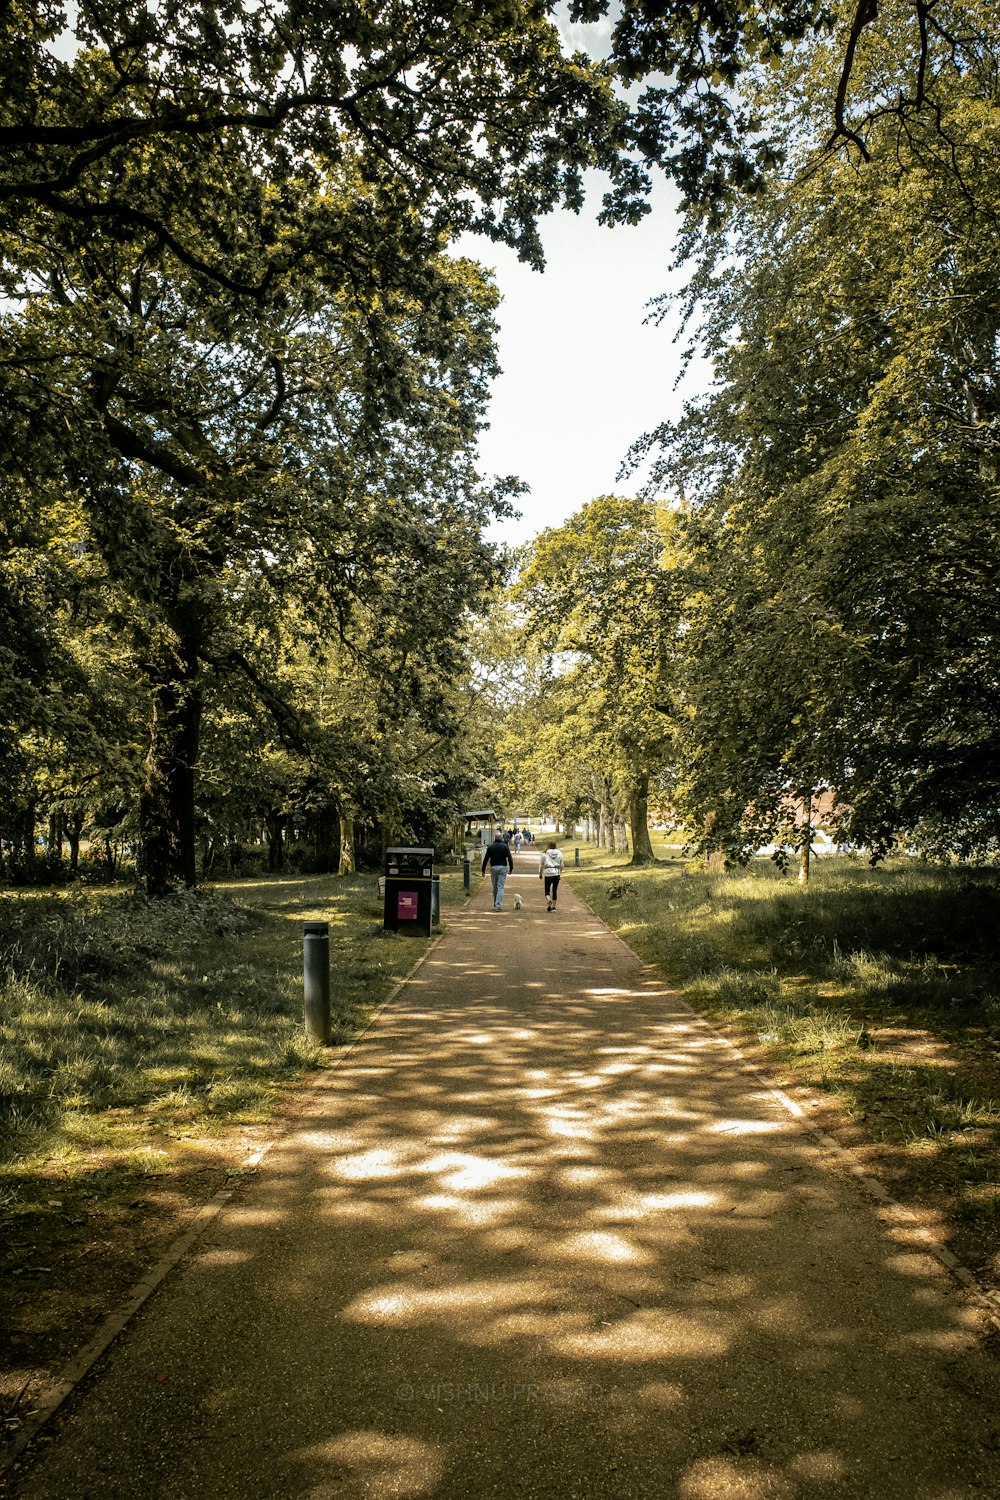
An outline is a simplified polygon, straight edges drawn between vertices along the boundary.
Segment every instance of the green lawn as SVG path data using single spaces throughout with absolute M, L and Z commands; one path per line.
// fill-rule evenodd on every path
M 426 938 L 385 935 L 375 875 L 345 879 L 313 876 L 234 881 L 150 905 L 119 888 L 0 893 L 0 1416 L 7 1434 L 15 1433 L 39 1381 L 49 1379 L 223 1183 L 242 1174 L 257 1148 L 280 1131 L 283 1095 L 310 1071 L 328 1066 L 338 1053 L 309 1045 L 303 1026 L 302 922 L 321 917 L 331 927 L 331 986 L 335 1042 L 352 1038 L 429 945 Z M 442 914 L 465 900 L 460 872 L 442 872 Z
M 195 1137 L 267 1118 L 283 1086 L 329 1057 L 307 1041 L 303 1028 L 302 922 L 320 917 L 330 923 L 334 1045 L 350 1040 L 426 948 L 427 939 L 384 934 L 375 876 L 345 878 L 319 876 L 220 882 L 201 892 L 147 905 L 120 888 L 77 889 L 56 893 L 0 892 L 0 1203 L 14 1201 L 56 1165 L 63 1174 L 91 1163 L 95 1153 L 125 1169 L 149 1171 L 163 1155 L 151 1139 Z M 460 871 L 442 874 L 442 914 L 465 899 Z

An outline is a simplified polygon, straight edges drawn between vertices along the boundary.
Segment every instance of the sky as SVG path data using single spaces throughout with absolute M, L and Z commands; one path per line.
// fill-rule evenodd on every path
M 589 500 L 603 493 L 636 494 L 643 474 L 619 481 L 618 471 L 631 445 L 646 431 L 680 412 L 684 393 L 693 393 L 703 372 L 694 369 L 680 392 L 675 389 L 682 347 L 674 342 L 675 315 L 658 325 L 649 318 L 649 301 L 678 282 L 669 270 L 678 223 L 666 186 L 657 193 L 653 211 L 639 226 L 606 228 L 595 222 L 602 194 L 597 183 L 579 217 L 565 210 L 543 221 L 541 229 L 548 264 L 541 274 L 520 263 L 513 252 L 476 239 L 461 248 L 494 271 L 503 300 L 498 313 L 501 375 L 495 383 L 479 456 L 485 473 L 518 475 L 532 490 L 521 502 L 522 519 L 498 524 L 490 533 L 493 538 L 515 545 L 565 520 Z
M 493 270 L 503 299 L 498 313 L 500 376 L 495 383 L 479 457 L 484 474 L 516 475 L 531 487 L 520 503 L 521 519 L 495 524 L 490 538 L 515 546 L 564 521 L 590 499 L 606 493 L 636 494 L 644 472 L 622 480 L 616 477 L 630 447 L 645 432 L 680 412 L 683 399 L 706 384 L 705 366 L 694 365 L 680 390 L 675 389 L 682 346 L 673 342 L 678 320 L 672 315 L 658 325 L 649 318 L 649 301 L 681 283 L 670 270 L 679 225 L 674 189 L 661 181 L 653 191 L 651 213 L 637 226 L 601 227 L 597 222 L 603 187 L 595 172 L 586 205 L 578 216 L 566 210 L 542 220 L 540 227 L 548 265 L 541 275 L 520 263 L 513 252 L 480 239 L 464 239 L 458 249 Z M 594 26 L 570 25 L 561 5 L 555 15 L 567 51 L 579 48 L 595 56 L 607 55 L 610 23 L 607 19 Z

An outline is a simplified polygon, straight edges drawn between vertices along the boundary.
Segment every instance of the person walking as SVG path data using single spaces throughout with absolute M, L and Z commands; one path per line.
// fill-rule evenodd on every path
M 559 882 L 564 866 L 564 858 L 562 851 L 558 849 L 554 841 L 550 841 L 540 858 L 539 876 L 544 882 L 544 891 L 547 902 L 547 910 L 551 912 L 557 910 L 557 897 Z
M 486 849 L 482 863 L 482 873 L 484 877 L 488 867 L 491 875 L 494 909 L 499 912 L 502 908 L 505 885 L 508 873 L 513 873 L 514 861 L 508 844 L 501 836 L 497 836 Z

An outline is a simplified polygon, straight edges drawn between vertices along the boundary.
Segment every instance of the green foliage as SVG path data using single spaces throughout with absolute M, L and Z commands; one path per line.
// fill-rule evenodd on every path
M 827 156 L 839 150 L 846 159 L 868 161 L 877 156 L 886 137 L 905 155 L 916 136 L 930 158 L 943 162 L 954 156 L 957 141 L 944 114 L 955 81 L 993 82 L 996 11 L 991 5 L 958 0 L 929 6 L 914 0 L 883 6 L 846 0 L 797 0 L 793 3 L 704 3 L 694 6 L 671 0 L 653 6 L 643 0 L 574 0 L 570 15 L 585 22 L 605 16 L 612 20 L 611 55 L 621 80 L 636 87 L 637 102 L 624 125 L 638 162 L 647 169 L 658 163 L 670 173 L 692 220 L 718 230 L 734 200 L 759 195 L 774 186 L 778 170 L 795 161 L 798 118 L 803 100 L 803 63 L 822 51 L 825 67 L 808 79 L 809 130 Z M 627 216 L 630 205 L 613 192 L 608 197 L 607 216 Z M 775 106 L 767 109 L 761 95 L 767 93 Z
M 591 164 L 628 176 L 618 152 L 622 108 L 612 100 L 606 70 L 562 53 L 556 31 L 539 7 L 495 1 L 462 10 L 403 4 L 212 10 L 184 0 L 166 10 L 112 11 L 93 0 L 75 6 L 67 38 L 62 7 L 45 1 L 5 9 L 0 47 L 6 170 L 0 182 L 10 231 L 24 246 L 24 257 L 61 222 L 81 243 L 107 229 L 119 243 L 162 244 L 176 261 L 230 291 L 273 297 L 283 269 L 306 260 L 311 274 L 336 287 L 371 262 L 389 282 L 442 235 L 477 229 L 539 257 L 535 218 L 559 201 L 580 202 L 580 169 Z M 314 193 L 329 169 L 348 169 L 369 187 L 365 198 L 346 203 Z
M 789 800 L 832 788 L 845 832 L 880 855 L 904 832 L 928 849 L 971 855 L 993 851 L 1000 836 L 997 593 L 997 472 L 993 438 L 998 408 L 996 260 L 997 157 L 984 147 L 996 127 L 995 37 L 972 68 L 961 69 L 938 33 L 930 41 L 936 110 L 917 110 L 901 137 L 895 113 L 873 109 L 862 164 L 830 154 L 817 131 L 817 102 L 841 63 L 837 42 L 804 44 L 788 64 L 795 88 L 760 81 L 755 93 L 762 115 L 786 133 L 793 172 L 765 198 L 732 208 L 724 235 L 687 242 L 696 262 L 687 296 L 703 308 L 702 336 L 717 365 L 716 388 L 646 442 L 661 451 L 656 483 L 678 493 L 688 568 L 678 795 L 701 846 L 744 857 L 789 821 Z M 895 15 L 854 59 L 853 85 L 883 97 L 912 61 Z
M 607 69 L 565 54 L 543 9 L 503 3 L 445 16 L 425 6 L 235 11 L 224 18 L 188 3 L 135 15 L 83 0 L 67 20 L 55 5 L 7 8 L 0 24 L 0 133 L 7 149 L 0 185 L 0 261 L 7 300 L 0 321 L 0 442 L 5 458 L 0 516 L 28 508 L 36 548 L 75 552 L 71 590 L 54 632 L 85 671 L 77 722 L 60 724 L 49 760 L 17 743 L 44 730 L 44 686 L 71 684 L 38 598 L 13 641 L 11 747 L 1 771 L 30 823 L 38 801 L 114 825 L 139 844 L 139 872 L 151 893 L 194 880 L 201 739 L 211 715 L 234 696 L 271 715 L 278 749 L 296 754 L 307 798 L 330 766 L 376 760 L 392 780 L 390 725 L 400 720 L 427 747 L 452 706 L 444 684 L 464 672 L 463 623 L 489 559 L 481 527 L 507 507 L 505 486 L 482 486 L 470 460 L 493 371 L 493 291 L 477 268 L 442 253 L 459 233 L 478 230 L 540 264 L 536 218 L 560 203 L 579 206 L 583 168 L 600 164 L 619 182 L 630 175 Z M 364 663 L 348 671 L 383 708 L 356 736 L 315 717 L 309 699 L 289 694 L 289 632 L 329 641 Z M 85 722 L 115 717 L 116 682 L 94 671 L 93 626 L 102 615 L 118 646 L 118 679 L 145 700 L 145 727 L 126 715 L 104 755 Z M 428 821 L 459 794 L 436 784 L 397 790 L 382 814 Z M 352 789 L 328 787 L 328 802 L 346 802 Z
M 635 860 L 650 858 L 644 806 L 651 787 L 681 800 L 699 845 L 740 859 L 788 822 L 789 800 L 832 788 L 850 834 L 881 855 L 904 830 L 926 848 L 987 855 L 998 843 L 995 205 L 997 200 L 995 16 L 979 4 L 877 7 L 623 5 L 614 12 L 609 63 L 565 52 L 548 3 L 439 11 L 420 5 L 214 12 L 186 3 L 134 15 L 85 0 L 68 16 L 44 0 L 0 18 L 0 258 L 5 296 L 0 323 L 0 791 L 10 812 L 0 833 L 8 876 L 51 875 L 34 842 L 38 812 L 52 814 L 54 836 L 133 846 L 148 891 L 196 881 L 196 846 L 236 849 L 250 815 L 267 823 L 274 854 L 293 819 L 311 824 L 316 863 L 359 834 L 435 831 L 487 774 L 481 744 L 485 695 L 459 701 L 470 672 L 468 627 L 493 561 L 482 532 L 517 487 L 481 485 L 472 458 L 495 365 L 495 290 L 477 268 L 445 254 L 459 232 L 482 232 L 541 264 L 537 219 L 558 204 L 579 207 L 585 168 L 609 172 L 608 218 L 638 218 L 653 165 L 672 172 L 687 205 L 688 313 L 697 307 L 718 385 L 678 423 L 650 437 L 675 514 L 604 496 L 537 544 L 524 573 L 534 730 L 500 746 L 509 794 L 574 812 L 600 807 L 610 829 L 629 811 Z M 611 15 L 606 0 L 582 0 L 570 13 L 580 23 Z
M 443 710 L 442 682 L 462 673 L 462 614 L 477 596 L 487 553 L 479 534 L 485 517 L 503 508 L 502 496 L 480 486 L 467 456 L 492 363 L 492 290 L 466 262 L 440 261 L 435 309 L 385 296 L 380 317 L 380 358 L 393 353 L 396 375 L 373 383 L 369 327 L 344 303 L 325 312 L 297 300 L 275 318 L 244 317 L 222 342 L 212 336 L 216 307 L 193 283 L 172 285 L 119 250 L 103 267 L 102 294 L 95 297 L 89 268 L 68 254 L 60 264 L 60 295 L 6 320 L 10 346 L 23 354 L 41 336 L 67 349 L 61 386 L 39 410 L 39 427 L 55 423 L 65 436 L 39 475 L 40 448 L 25 447 L 11 461 L 23 491 L 38 503 L 56 486 L 71 496 L 52 521 L 78 539 L 65 568 L 70 599 L 58 615 L 88 697 L 90 731 L 114 719 L 102 744 L 70 722 L 52 756 L 60 785 L 49 789 L 49 803 L 73 797 L 80 781 L 118 780 L 117 802 L 134 807 L 130 836 L 142 845 L 142 871 L 152 892 L 194 878 L 195 776 L 204 724 L 221 698 L 249 695 L 270 714 L 278 741 L 307 759 L 315 778 L 322 757 L 314 718 L 282 662 L 296 649 L 290 630 L 312 645 L 331 634 L 356 661 L 347 676 L 366 681 L 389 723 L 402 704 L 424 734 L 438 730 Z M 148 699 L 145 760 L 134 706 L 114 714 L 128 682 L 140 684 Z M 109 324 L 107 296 L 114 285 L 133 310 L 128 329 Z M 342 763 L 354 750 L 345 724 L 339 737 Z M 93 643 L 97 631 L 117 631 L 112 648 Z M 108 377 L 95 387 L 95 360 Z
M 559 808 L 586 802 L 601 807 L 606 822 L 614 822 L 617 803 L 629 808 L 635 861 L 652 858 L 646 825 L 649 784 L 665 762 L 671 727 L 671 574 L 661 565 L 665 542 L 664 522 L 652 504 L 606 495 L 590 502 L 562 526 L 542 533 L 529 547 L 517 582 L 516 597 L 524 611 L 523 640 L 537 660 L 536 707 L 531 716 L 531 739 L 512 724 L 501 754 L 512 770 L 518 761 L 537 802 L 540 788 L 546 785 L 560 797 Z

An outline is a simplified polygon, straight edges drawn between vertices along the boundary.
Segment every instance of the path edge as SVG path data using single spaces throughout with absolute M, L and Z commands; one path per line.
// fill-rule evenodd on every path
M 329 1079 L 375 1026 L 445 936 L 446 928 L 443 922 L 440 929 L 406 974 L 401 977 L 347 1044 L 337 1049 L 328 1066 L 307 1076 L 294 1091 L 299 1105 L 275 1135 L 249 1157 L 243 1166 L 228 1174 L 226 1184 L 196 1212 L 188 1227 L 173 1240 L 159 1260 L 136 1282 L 115 1309 L 104 1318 L 95 1336 L 65 1364 L 54 1379 L 43 1383 L 41 1394 L 25 1424 L 6 1452 L 0 1455 L 0 1475 L 9 1470 L 102 1357 L 235 1194 L 240 1179 L 255 1171 L 272 1149 L 282 1141 L 323 1090 Z M 457 911 L 464 912 L 474 898 L 474 891 Z
M 656 964 L 651 963 L 629 945 L 626 940 L 597 913 L 570 881 L 574 896 L 607 933 L 648 971 L 657 975 L 671 992 L 687 1007 L 702 1026 L 723 1043 L 745 1071 L 801 1125 L 805 1133 L 853 1177 L 868 1197 L 881 1208 L 892 1211 L 911 1228 L 927 1253 L 933 1257 L 976 1303 L 980 1311 L 1000 1330 L 1000 1291 L 989 1290 L 947 1247 L 936 1244 L 932 1236 L 909 1207 L 895 1199 L 882 1181 L 855 1161 L 850 1151 L 813 1120 L 808 1111 L 775 1083 L 763 1066 L 747 1056 L 740 1046 L 710 1021 Z

